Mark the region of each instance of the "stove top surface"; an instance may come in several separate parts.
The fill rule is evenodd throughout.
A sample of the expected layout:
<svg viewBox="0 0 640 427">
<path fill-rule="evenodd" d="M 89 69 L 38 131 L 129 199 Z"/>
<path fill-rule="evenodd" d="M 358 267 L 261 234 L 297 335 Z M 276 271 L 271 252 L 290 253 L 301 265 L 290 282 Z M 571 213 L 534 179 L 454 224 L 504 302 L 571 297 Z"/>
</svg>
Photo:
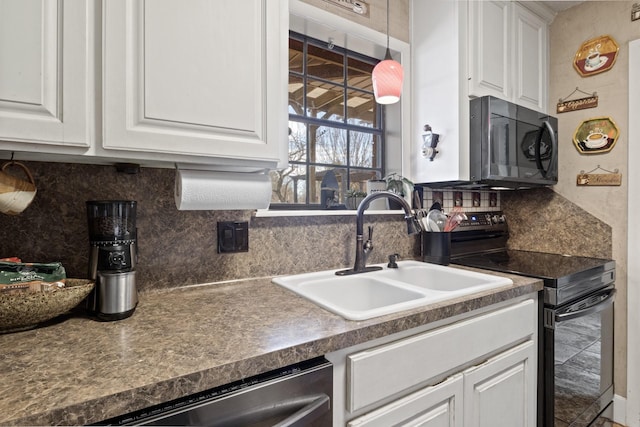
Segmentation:
<svg viewBox="0 0 640 427">
<path fill-rule="evenodd" d="M 452 259 L 450 263 L 490 270 L 521 275 L 543 279 L 550 282 L 566 281 L 572 277 L 589 271 L 616 268 L 613 260 L 595 258 L 544 253 L 519 250 L 505 250 L 496 251 L 464 256 Z"/>
</svg>

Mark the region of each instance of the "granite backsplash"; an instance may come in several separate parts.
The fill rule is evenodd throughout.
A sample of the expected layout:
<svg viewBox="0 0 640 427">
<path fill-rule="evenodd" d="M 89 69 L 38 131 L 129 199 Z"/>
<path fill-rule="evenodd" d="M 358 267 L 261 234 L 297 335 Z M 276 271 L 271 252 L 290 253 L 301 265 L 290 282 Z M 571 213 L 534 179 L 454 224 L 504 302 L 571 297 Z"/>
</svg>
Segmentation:
<svg viewBox="0 0 640 427">
<path fill-rule="evenodd" d="M 304 272 L 349 266 L 353 263 L 355 247 L 355 216 L 279 217 L 255 217 L 251 211 L 180 211 L 176 209 L 173 192 L 175 171 L 171 169 L 142 168 L 138 174 L 119 173 L 111 166 L 33 162 L 23 162 L 29 167 L 36 181 L 38 192 L 32 204 L 18 216 L 0 215 L 0 257 L 19 256 L 23 261 L 36 262 L 61 261 L 66 268 L 68 277 L 87 278 L 89 245 L 85 201 L 90 200 L 117 199 L 136 200 L 139 253 L 137 272 L 137 286 L 141 291 L 203 283 Z M 397 253 L 403 258 L 413 258 L 420 250 L 417 237 L 406 235 L 406 228 L 402 215 L 379 215 L 365 218 L 367 224 L 375 223 L 374 239 L 375 247 L 369 262 L 385 262 L 388 254 Z M 249 221 L 249 252 L 217 254 L 217 221 Z"/>
<path fill-rule="evenodd" d="M 119 173 L 111 166 L 34 162 L 25 162 L 34 175 L 38 190 L 35 201 L 19 216 L 0 215 L 0 257 L 18 256 L 25 261 L 38 262 L 62 261 L 69 277 L 86 278 L 89 248 L 85 201 L 90 200 L 113 199 L 137 200 L 138 204 L 137 224 L 138 228 L 139 258 L 137 268 L 137 286 L 141 291 L 236 279 L 261 277 L 347 267 L 353 264 L 355 241 L 355 216 L 255 217 L 252 211 L 178 211 L 175 206 L 173 191 L 175 171 L 170 169 L 142 168 L 138 174 Z M 611 256 L 611 231 L 609 226 L 592 217 L 549 189 L 502 193 L 501 202 L 512 229 L 510 245 L 515 248 L 603 257 Z M 374 239 L 375 249 L 368 262 L 386 262 L 388 254 L 397 253 L 403 258 L 420 257 L 420 237 L 408 236 L 401 214 L 366 216 L 366 224 L 375 224 Z M 217 221 L 249 221 L 249 252 L 217 254 Z"/>
<path fill-rule="evenodd" d="M 549 188 L 541 188 L 519 191 L 506 191 L 501 193 L 502 210 L 507 217 L 510 229 L 509 248 L 569 255 L 611 259 L 613 255 L 612 232 L 611 226 L 590 214 Z"/>
</svg>

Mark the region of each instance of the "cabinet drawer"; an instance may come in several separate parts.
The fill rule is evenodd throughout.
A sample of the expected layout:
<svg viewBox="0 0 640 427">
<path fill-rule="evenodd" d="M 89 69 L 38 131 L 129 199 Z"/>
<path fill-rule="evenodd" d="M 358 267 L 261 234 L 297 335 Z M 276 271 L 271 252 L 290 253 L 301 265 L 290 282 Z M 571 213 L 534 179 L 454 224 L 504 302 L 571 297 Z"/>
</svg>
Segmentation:
<svg viewBox="0 0 640 427">
<path fill-rule="evenodd" d="M 491 353 L 523 340 L 535 334 L 537 317 L 536 303 L 532 298 L 518 304 L 488 313 L 428 332 L 347 356 L 347 409 L 352 412 L 399 392 L 469 363 Z"/>
<path fill-rule="evenodd" d="M 462 425 L 463 409 L 462 399 L 463 395 L 463 374 L 457 374 L 434 386 L 427 387 L 355 419 L 347 423 L 347 427 L 383 427 L 401 425 L 411 422 L 410 425 L 431 426 L 448 426 L 453 427 Z"/>
</svg>

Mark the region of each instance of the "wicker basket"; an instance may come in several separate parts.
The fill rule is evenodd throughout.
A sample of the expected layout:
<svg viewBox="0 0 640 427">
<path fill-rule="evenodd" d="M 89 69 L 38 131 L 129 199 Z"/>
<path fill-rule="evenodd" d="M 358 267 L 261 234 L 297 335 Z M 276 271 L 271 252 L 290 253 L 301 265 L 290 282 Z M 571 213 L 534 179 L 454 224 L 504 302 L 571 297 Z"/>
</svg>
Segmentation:
<svg viewBox="0 0 640 427">
<path fill-rule="evenodd" d="M 0 295 L 0 333 L 14 332 L 32 328 L 43 322 L 47 321 L 67 312 L 76 306 L 90 293 L 94 286 L 94 282 L 86 279 L 71 279 L 67 278 L 65 287 L 54 291 L 44 292 L 25 292 L 17 294 Z"/>
</svg>

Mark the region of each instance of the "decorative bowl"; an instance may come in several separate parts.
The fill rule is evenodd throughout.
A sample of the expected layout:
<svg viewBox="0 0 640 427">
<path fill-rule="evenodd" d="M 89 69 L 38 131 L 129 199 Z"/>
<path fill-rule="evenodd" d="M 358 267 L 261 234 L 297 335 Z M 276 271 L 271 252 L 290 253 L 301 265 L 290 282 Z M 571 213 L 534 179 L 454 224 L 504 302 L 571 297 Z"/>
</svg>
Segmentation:
<svg viewBox="0 0 640 427">
<path fill-rule="evenodd" d="M 26 292 L 15 294 L 0 295 L 0 333 L 14 332 L 33 328 L 44 322 L 52 319 L 67 312 L 76 306 L 90 293 L 94 286 L 94 282 L 86 279 L 71 279 L 67 278 L 65 287 L 53 291 L 43 292 Z"/>
</svg>

